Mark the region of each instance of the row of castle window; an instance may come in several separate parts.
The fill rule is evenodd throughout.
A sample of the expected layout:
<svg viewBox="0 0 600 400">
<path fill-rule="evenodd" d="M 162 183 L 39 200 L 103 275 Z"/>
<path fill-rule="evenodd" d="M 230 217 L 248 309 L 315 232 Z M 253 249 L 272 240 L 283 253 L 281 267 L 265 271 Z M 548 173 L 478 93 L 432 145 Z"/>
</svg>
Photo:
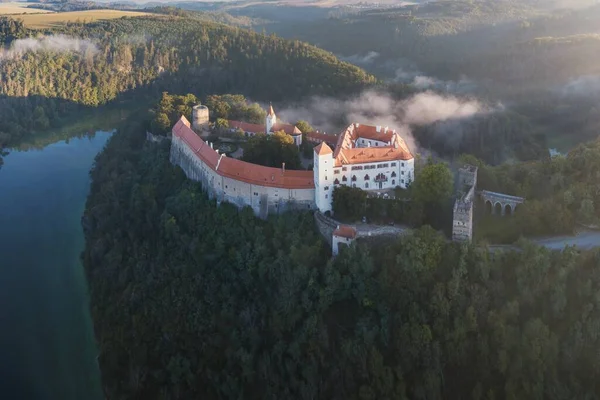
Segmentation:
<svg viewBox="0 0 600 400">
<path fill-rule="evenodd" d="M 391 164 L 391 167 L 396 167 L 397 163 L 393 162 L 395 163 L 387 164 L 388 163 L 382 164 L 373 165 L 359 166 L 353 166 L 352 165 L 351 170 L 357 170 L 381 168 L 388 168 Z M 339 174 L 340 170 L 335 168 L 334 173 L 335 174 Z M 347 171 L 347 167 L 342 167 L 342 171 Z M 401 164 L 402 168 L 403 166 L 404 168 L 405 164 L 403 161 Z"/>
<path fill-rule="evenodd" d="M 340 183 L 337 179 L 336 180 L 334 183 L 335 185 L 339 185 Z M 396 185 L 395 180 L 394 178 L 391 182 L 392 185 Z M 367 182 L 365 182 L 365 188 L 367 188 L 369 187 L 369 183 Z M 404 184 L 405 182 L 404 178 L 403 180 L 402 178 L 401 183 Z M 356 184 L 353 184 L 352 187 L 356 188 Z M 329 188 L 330 187 L 325 187 L 325 190 L 328 190 Z M 345 179 L 344 181 L 346 181 Z"/>
</svg>

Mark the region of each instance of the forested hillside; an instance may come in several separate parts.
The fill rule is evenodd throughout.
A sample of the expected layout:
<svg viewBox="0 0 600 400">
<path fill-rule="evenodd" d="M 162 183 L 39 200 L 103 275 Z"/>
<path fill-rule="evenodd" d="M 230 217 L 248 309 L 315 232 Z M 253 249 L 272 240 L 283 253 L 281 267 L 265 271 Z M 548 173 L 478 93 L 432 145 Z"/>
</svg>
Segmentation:
<svg viewBox="0 0 600 400">
<path fill-rule="evenodd" d="M 331 261 L 327 244 L 317 235 L 311 214 L 287 214 L 264 221 L 256 219 L 248 208 L 240 212 L 225 204 L 218 208 L 204 196 L 199 185 L 186 180 L 182 172 L 168 163 L 168 146 L 144 144 L 143 127 L 136 122 L 118 132 L 97 159 L 84 219 L 87 243 L 83 259 L 88 276 L 105 393 L 108 399 L 250 398 L 255 399 L 407 399 L 592 398 L 599 392 L 596 327 L 600 322 L 596 292 L 600 289 L 599 253 L 579 253 L 571 248 L 559 254 L 525 244 L 523 252 L 490 254 L 484 249 L 450 243 L 427 227 L 391 243 L 358 244 Z"/>
<path fill-rule="evenodd" d="M 578 143 L 593 139 L 598 133 L 597 103 L 600 87 L 598 75 L 600 6 L 589 4 L 587 8 L 571 9 L 564 8 L 583 2 L 562 2 L 562 8 L 553 9 L 547 1 L 482 0 L 478 1 L 448 0 L 392 9 L 360 11 L 297 24 L 271 24 L 266 28 L 285 37 L 296 38 L 315 44 L 351 61 L 382 77 L 411 84 L 420 89 L 426 88 L 463 94 L 470 93 L 493 102 L 501 102 L 509 108 L 517 124 L 525 118 L 536 132 L 542 132 L 551 139 L 551 147 L 558 146 L 565 150 Z"/>
<path fill-rule="evenodd" d="M 55 29 L 51 34 L 60 35 L 53 43 L 38 39 L 40 51 L 20 51 L 23 47 L 13 43 L 13 49 L 2 53 L 0 61 L 0 145 L 15 142 L 28 131 L 45 129 L 56 124 L 59 118 L 69 114 L 77 105 L 94 107 L 127 95 L 141 105 L 149 98 L 158 97 L 163 90 L 201 95 L 212 93 L 234 92 L 248 95 L 257 100 L 283 101 L 326 92 L 344 95 L 375 83 L 375 78 L 357 67 L 340 61 L 331 54 L 309 45 L 200 20 L 174 16 L 159 18 L 133 18 L 98 22 L 86 25 L 74 24 Z M 10 27 L 10 35 L 22 34 L 19 26 L 8 19 L 0 21 L 0 33 L 4 27 Z"/>
</svg>

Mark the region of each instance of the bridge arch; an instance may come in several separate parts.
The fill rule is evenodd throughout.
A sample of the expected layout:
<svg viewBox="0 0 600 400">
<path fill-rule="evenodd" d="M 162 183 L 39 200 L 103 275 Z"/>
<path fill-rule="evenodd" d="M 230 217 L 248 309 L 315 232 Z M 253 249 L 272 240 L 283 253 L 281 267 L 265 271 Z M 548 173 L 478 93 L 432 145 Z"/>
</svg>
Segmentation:
<svg viewBox="0 0 600 400">
<path fill-rule="evenodd" d="M 483 200 L 485 205 L 486 211 L 496 215 L 513 215 L 516 207 L 524 202 L 525 198 L 499 193 L 486 191 L 479 192 Z"/>
<path fill-rule="evenodd" d="M 501 215 L 502 213 L 503 208 L 501 203 L 500 202 L 496 202 L 494 205 L 494 214 L 497 215 Z"/>
</svg>

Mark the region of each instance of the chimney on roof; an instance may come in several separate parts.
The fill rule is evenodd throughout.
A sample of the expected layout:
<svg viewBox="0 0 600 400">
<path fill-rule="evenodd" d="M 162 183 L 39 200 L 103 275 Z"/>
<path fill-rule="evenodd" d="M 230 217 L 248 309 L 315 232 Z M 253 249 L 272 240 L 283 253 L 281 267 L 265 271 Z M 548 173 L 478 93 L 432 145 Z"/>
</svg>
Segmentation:
<svg viewBox="0 0 600 400">
<path fill-rule="evenodd" d="M 387 132 L 389 128 L 389 127 L 386 126 L 384 129 L 384 132 Z"/>
<path fill-rule="evenodd" d="M 356 128 L 357 128 L 361 125 L 358 123 L 355 124 Z"/>
<path fill-rule="evenodd" d="M 272 181 L 274 181 L 274 175 L 273 173 L 271 177 Z"/>
<path fill-rule="evenodd" d="M 282 165 L 282 175 L 286 174 L 285 173 L 285 162 L 283 162 Z"/>
<path fill-rule="evenodd" d="M 377 125 L 379 126 L 376 126 L 376 132 L 379 133 L 381 132 L 381 126 Z"/>
</svg>

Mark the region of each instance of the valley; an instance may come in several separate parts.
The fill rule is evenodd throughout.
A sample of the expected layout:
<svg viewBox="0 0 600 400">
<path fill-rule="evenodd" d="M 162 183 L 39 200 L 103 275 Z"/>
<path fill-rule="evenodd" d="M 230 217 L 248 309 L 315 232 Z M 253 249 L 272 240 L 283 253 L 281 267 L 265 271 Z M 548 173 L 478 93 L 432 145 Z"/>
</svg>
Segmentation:
<svg viewBox="0 0 600 400">
<path fill-rule="evenodd" d="M 504 0 L 418 2 L 414 4 L 284 0 L 278 1 L 132 3 L 48 2 L 35 12 L 21 3 L 0 3 L 0 234 L 4 248 L 0 274 L 7 300 L 1 310 L 12 328 L 0 336 L 0 351 L 9 356 L 0 378 L 0 392 L 12 398 L 89 399 L 400 399 L 593 398 L 598 396 L 597 334 L 598 232 L 593 228 L 600 223 L 600 144 L 598 133 L 598 4 Z M 521 197 L 515 209 L 476 200 L 466 219 L 457 220 L 455 206 L 484 190 Z M 315 221 L 326 216 L 343 244 L 333 248 Z M 472 217 L 472 235 L 452 235 L 455 227 Z M 478 174 L 475 180 L 464 180 L 464 170 Z"/>
</svg>

